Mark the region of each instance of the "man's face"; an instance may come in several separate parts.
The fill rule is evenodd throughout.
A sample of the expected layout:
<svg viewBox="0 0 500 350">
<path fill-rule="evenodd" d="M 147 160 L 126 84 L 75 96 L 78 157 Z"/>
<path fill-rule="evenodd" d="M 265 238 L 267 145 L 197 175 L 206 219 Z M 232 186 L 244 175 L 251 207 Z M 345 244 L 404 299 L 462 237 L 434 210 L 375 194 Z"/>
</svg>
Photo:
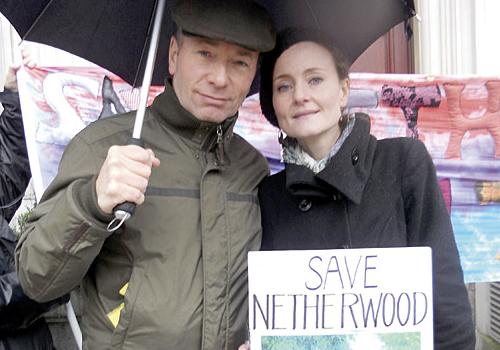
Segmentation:
<svg viewBox="0 0 500 350">
<path fill-rule="evenodd" d="M 169 53 L 169 71 L 173 78 L 173 88 L 182 106 L 199 120 L 216 123 L 220 123 L 237 112 L 249 90 L 255 74 L 258 60 L 258 52 L 249 50 L 237 45 L 222 41 L 186 35 L 182 35 L 179 42 L 175 37 L 171 38 Z"/>
</svg>

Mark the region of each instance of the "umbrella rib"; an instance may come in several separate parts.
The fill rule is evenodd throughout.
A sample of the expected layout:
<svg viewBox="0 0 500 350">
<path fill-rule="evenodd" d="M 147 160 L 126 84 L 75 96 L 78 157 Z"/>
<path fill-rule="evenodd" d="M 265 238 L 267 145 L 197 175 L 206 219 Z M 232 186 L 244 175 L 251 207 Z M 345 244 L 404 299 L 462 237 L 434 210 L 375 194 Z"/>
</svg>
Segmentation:
<svg viewBox="0 0 500 350">
<path fill-rule="evenodd" d="M 154 19 L 154 15 L 152 15 L 156 12 L 158 5 L 158 0 L 156 0 L 152 10 L 152 14 L 150 18 L 150 22 L 148 26 L 147 34 L 141 54 L 140 59 L 133 82 L 133 86 L 136 87 L 141 71 L 142 64 L 144 60 L 145 56 L 148 46 L 147 44 L 150 37 L 151 37 L 152 31 L 152 26 Z"/>
<path fill-rule="evenodd" d="M 54 1 L 55 0 L 50 0 L 49 2 L 40 13 L 37 17 L 33 23 L 24 35 L 23 34 L 22 40 L 26 40 L 24 39 L 29 35 L 32 30 L 36 25 L 39 21 L 46 11 Z"/>
<path fill-rule="evenodd" d="M 304 1 L 308 8 L 316 24 L 317 28 L 317 29 L 321 29 L 320 24 L 317 17 L 314 12 L 313 9 L 309 0 L 304 0 Z"/>
</svg>

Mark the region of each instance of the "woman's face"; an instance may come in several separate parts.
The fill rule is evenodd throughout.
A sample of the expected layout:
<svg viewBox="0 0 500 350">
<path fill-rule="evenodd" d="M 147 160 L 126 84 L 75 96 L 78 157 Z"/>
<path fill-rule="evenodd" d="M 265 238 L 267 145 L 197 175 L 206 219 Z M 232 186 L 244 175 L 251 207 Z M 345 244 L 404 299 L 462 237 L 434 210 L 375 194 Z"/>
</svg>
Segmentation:
<svg viewBox="0 0 500 350">
<path fill-rule="evenodd" d="M 280 128 L 288 135 L 301 141 L 305 141 L 310 138 L 327 138 L 332 137 L 334 142 L 340 133 L 338 122 L 341 115 L 341 109 L 346 106 L 348 97 L 348 79 L 339 81 L 333 57 L 327 49 L 317 43 L 305 41 L 296 44 L 285 50 L 277 60 L 273 74 L 273 105 Z"/>
</svg>

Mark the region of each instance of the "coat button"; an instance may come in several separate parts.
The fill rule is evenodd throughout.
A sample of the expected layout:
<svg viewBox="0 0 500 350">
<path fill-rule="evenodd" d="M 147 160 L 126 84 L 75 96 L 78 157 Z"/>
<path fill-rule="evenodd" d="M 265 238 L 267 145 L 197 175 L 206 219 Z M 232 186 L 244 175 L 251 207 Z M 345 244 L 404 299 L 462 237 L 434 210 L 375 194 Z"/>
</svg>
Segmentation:
<svg viewBox="0 0 500 350">
<path fill-rule="evenodd" d="M 307 212 L 312 206 L 312 202 L 308 199 L 302 199 L 299 204 L 299 209 L 303 212 Z"/>
<path fill-rule="evenodd" d="M 351 155 L 352 164 L 355 165 L 358 163 L 359 159 L 359 153 L 357 149 L 358 148 L 354 148 Z"/>
</svg>

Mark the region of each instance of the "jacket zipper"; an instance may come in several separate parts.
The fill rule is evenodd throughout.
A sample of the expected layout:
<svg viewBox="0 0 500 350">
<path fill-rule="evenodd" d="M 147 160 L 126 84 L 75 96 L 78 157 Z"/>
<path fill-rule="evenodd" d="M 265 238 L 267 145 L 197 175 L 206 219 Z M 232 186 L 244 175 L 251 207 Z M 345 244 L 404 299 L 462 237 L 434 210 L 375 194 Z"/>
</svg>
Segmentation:
<svg viewBox="0 0 500 350">
<path fill-rule="evenodd" d="M 223 133 L 222 126 L 223 125 L 219 124 L 216 131 L 217 135 L 217 142 L 216 140 L 217 145 L 216 152 L 219 165 L 225 165 L 224 148 L 223 137 Z"/>
</svg>

